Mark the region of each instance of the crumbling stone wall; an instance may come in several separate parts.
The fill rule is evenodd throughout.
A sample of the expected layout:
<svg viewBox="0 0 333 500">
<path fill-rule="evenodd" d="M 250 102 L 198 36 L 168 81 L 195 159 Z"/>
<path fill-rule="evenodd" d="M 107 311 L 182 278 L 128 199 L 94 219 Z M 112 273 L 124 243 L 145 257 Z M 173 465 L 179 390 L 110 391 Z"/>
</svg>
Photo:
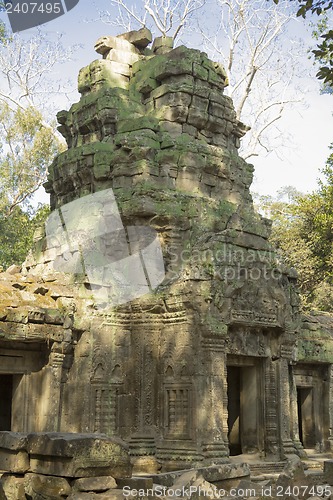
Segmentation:
<svg viewBox="0 0 333 500">
<path fill-rule="evenodd" d="M 109 201 L 99 194 L 108 193 L 115 197 L 123 226 L 154 229 L 162 250 L 165 272 L 164 280 L 150 293 L 116 306 L 109 301 L 116 279 L 104 261 L 97 265 L 98 273 L 90 277 L 80 265 L 67 274 L 56 264 L 76 262 L 80 252 L 71 248 L 64 216 L 58 228 L 66 235 L 62 239 L 48 230 L 36 236 L 35 246 L 23 267 L 23 275 L 49 283 L 44 294 L 67 318 L 62 326 L 66 342 L 46 344 L 44 367 L 53 374 L 55 382 L 49 397 L 57 408 L 56 417 L 48 420 L 49 412 L 36 404 L 36 414 L 43 412 L 48 426 L 23 429 L 83 433 L 92 432 L 122 437 L 128 444 L 135 472 L 157 472 L 159 468 L 172 469 L 227 461 L 230 453 L 252 452 L 273 460 L 304 453 L 294 413 L 296 386 L 291 367 L 302 351 L 295 350 L 300 321 L 295 273 L 282 264 L 268 241 L 270 223 L 254 211 L 249 189 L 254 169 L 238 155 L 239 142 L 247 127 L 237 120 L 231 100 L 223 92 L 227 82 L 224 69 L 200 51 L 181 47 L 173 48 L 170 39 L 156 39 L 148 50 L 151 35 L 146 29 L 114 37 L 102 37 L 96 44 L 96 51 L 103 56 L 80 71 L 79 79 L 80 101 L 58 115 L 59 129 L 68 142 L 68 150 L 56 157 L 50 168 L 46 189 L 50 193 L 52 214 L 66 214 L 80 200 L 96 200 L 97 210 L 80 211 L 81 250 L 119 248 L 114 234 L 91 233 L 94 226 L 111 227 L 113 213 L 108 212 Z M 54 297 L 51 290 L 63 280 L 71 294 Z M 51 352 L 57 348 L 57 370 L 51 362 Z M 328 447 L 329 431 L 323 436 L 323 447 Z M 40 319 L 44 328 L 47 323 L 43 308 Z M 303 371 L 295 374 L 302 384 Z M 60 357 L 59 346 L 66 349 Z"/>
<path fill-rule="evenodd" d="M 113 189 L 124 225 L 151 227 L 159 234 L 167 275 L 154 293 L 113 309 L 95 298 L 91 290 L 102 285 L 81 275 L 76 277 L 82 300 L 77 305 L 74 326 L 81 333 L 63 389 L 62 429 L 81 432 L 97 431 L 120 435 L 130 443 L 131 455 L 138 457 L 137 464 L 153 468 L 156 459 L 174 468 L 185 462 L 198 463 L 227 458 L 229 438 L 227 376 L 229 366 L 234 366 L 241 378 L 250 373 L 256 400 L 262 401 L 248 419 L 254 427 L 237 431 L 252 436 L 242 451 L 253 450 L 277 457 L 297 452 L 297 445 L 291 440 L 288 365 L 294 356 L 294 343 L 299 320 L 295 276 L 279 262 L 268 241 L 269 223 L 255 212 L 249 190 L 254 169 L 238 155 L 239 141 L 247 127 L 238 121 L 230 98 L 222 94 L 227 82 L 224 67 L 209 60 L 205 53 L 181 46 L 173 49 L 169 39 L 155 40 L 152 49 L 146 49 L 151 36 L 144 30 L 115 37 L 102 37 L 96 44 L 96 51 L 104 56 L 80 71 L 79 80 L 80 102 L 58 115 L 61 131 L 68 143 L 68 150 L 57 157 L 51 167 L 46 189 L 51 195 L 51 208 L 55 210 L 85 196 L 107 189 Z M 38 273 L 52 267 L 55 258 L 63 257 L 62 245 L 42 239 L 37 244 L 38 248 L 26 263 L 27 270 Z M 259 389 L 254 381 L 263 380 Z"/>
</svg>

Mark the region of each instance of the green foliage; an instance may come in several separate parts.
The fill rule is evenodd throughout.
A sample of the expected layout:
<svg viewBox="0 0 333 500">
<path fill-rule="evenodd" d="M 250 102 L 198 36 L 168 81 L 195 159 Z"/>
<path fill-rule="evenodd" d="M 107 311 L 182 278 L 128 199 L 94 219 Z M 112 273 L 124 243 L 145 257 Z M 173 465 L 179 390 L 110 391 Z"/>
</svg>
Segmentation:
<svg viewBox="0 0 333 500">
<path fill-rule="evenodd" d="M 333 9 L 333 1 L 331 0 L 298 0 L 299 4 L 299 8 L 297 14 L 297 15 L 302 17 L 305 18 L 307 13 L 310 12 L 317 15 L 321 15 L 329 10 Z"/>
<path fill-rule="evenodd" d="M 9 217 L 5 217 L 3 213 L 0 213 L 0 266 L 4 269 L 13 264 L 21 265 L 32 245 L 34 232 L 46 219 L 49 213 L 49 208 L 45 205 L 40 205 L 36 211 L 24 211 L 18 206 L 15 207 Z"/>
<path fill-rule="evenodd" d="M 305 196 L 300 199 L 297 210 L 302 224 L 301 236 L 310 246 L 312 252 L 317 258 L 316 272 L 321 276 L 333 283 L 333 188 L 333 152 L 329 157 L 326 165 L 322 172 L 326 182 L 320 181 L 318 190 L 313 193 L 309 196 Z"/>
<path fill-rule="evenodd" d="M 273 221 L 271 240 L 272 244 L 282 253 L 287 264 L 297 269 L 299 276 L 299 284 L 304 306 L 319 309 L 325 311 L 332 311 L 333 307 L 333 144 L 332 151 L 323 170 L 324 180 L 319 182 L 318 189 L 309 195 L 302 195 L 291 188 L 286 188 L 278 194 L 277 198 L 267 197 L 260 197 L 258 205 L 260 210 Z"/>
<path fill-rule="evenodd" d="M 31 107 L 26 109 L 17 108 L 14 112 L 7 104 L 3 104 L 0 111 L 0 213 L 7 218 L 17 205 L 23 206 L 27 205 L 32 196 L 46 180 L 47 167 L 52 161 L 54 155 L 60 152 L 61 147 L 52 127 L 44 125 L 42 116 L 36 109 Z"/>
<path fill-rule="evenodd" d="M 315 257 L 312 253 L 309 244 L 302 238 L 300 218 L 297 212 L 299 201 L 302 195 L 293 188 L 289 186 L 279 191 L 276 198 L 268 196 L 263 197 L 259 197 L 259 209 L 264 215 L 273 221 L 272 230 L 270 239 L 272 244 L 277 248 L 288 266 L 296 268 L 299 276 L 299 284 L 304 304 L 308 302 L 308 295 L 316 284 L 315 267 Z"/>
<path fill-rule="evenodd" d="M 0 20 L 0 53 L 1 57 L 0 72 L 2 76 L 0 107 L 0 266 L 5 268 L 14 263 L 19 264 L 23 262 L 32 243 L 35 228 L 43 222 L 48 212 L 48 208 L 44 206 L 34 210 L 30 203 L 34 194 L 46 180 L 47 170 L 55 155 L 61 152 L 65 147 L 56 131 L 56 124 L 51 122 L 47 111 L 52 93 L 59 92 L 59 83 L 49 76 L 55 64 L 69 59 L 72 49 L 63 49 L 59 38 L 57 42 L 50 42 L 41 32 L 29 39 L 7 33 L 5 24 Z M 5 2 L 0 2 L 0 10 L 4 10 Z"/>
<path fill-rule="evenodd" d="M 4 45 L 7 42 L 11 40 L 11 37 L 7 31 L 5 23 L 1 20 L 0 21 L 0 45 Z M 0 1 L 0 12 L 5 11 L 6 11 L 6 7 L 5 2 Z"/>
<path fill-rule="evenodd" d="M 315 50 L 312 51 L 316 60 L 320 65 L 319 70 L 316 75 L 318 79 L 322 80 L 325 86 L 330 89 L 330 93 L 333 86 L 333 29 L 328 28 L 319 35 L 322 40 Z M 319 16 L 327 16 L 333 9 L 333 0 L 298 0 L 299 5 L 297 13 L 297 16 L 305 18 L 308 13 L 309 13 Z M 275 4 L 279 3 L 279 0 L 273 0 Z"/>
<path fill-rule="evenodd" d="M 318 71 L 316 76 L 321 80 L 323 80 L 323 83 L 332 87 L 333 85 L 333 30 L 330 30 L 322 35 L 321 36 L 323 39 L 322 43 L 318 45 L 316 49 L 312 51 L 316 59 L 319 63 L 323 64 Z"/>
<path fill-rule="evenodd" d="M 37 226 L 44 221 L 48 212 L 48 208 L 44 206 L 32 209 L 30 201 L 34 194 L 46 179 L 47 169 L 56 153 L 60 152 L 61 146 L 55 135 L 53 127 L 44 125 L 42 116 L 36 109 L 31 107 L 26 109 L 18 108 L 14 111 L 6 104 L 2 104 L 0 111 L 0 266 L 6 268 L 12 264 L 22 264 L 32 244 L 33 234 Z"/>
<path fill-rule="evenodd" d="M 321 31 L 320 37 L 322 40 L 312 52 L 315 58 L 320 65 L 320 67 L 316 75 L 318 79 L 323 81 L 324 86 L 331 89 L 333 86 L 333 30 L 326 27 L 326 29 Z M 333 9 L 333 0 L 298 0 L 300 4 L 297 15 L 305 18 L 307 13 L 309 12 L 318 16 L 326 15 L 329 11 Z"/>
<path fill-rule="evenodd" d="M 319 78 L 323 80 L 323 83 L 321 91 L 323 93 L 333 93 L 333 89 L 332 82 L 326 79 L 330 74 L 330 70 L 329 66 L 333 57 L 333 31 L 329 29 L 329 21 L 327 15 L 323 15 L 322 17 L 315 26 L 312 35 L 316 41 L 320 41 L 320 39 L 324 38 L 324 40 L 318 47 L 318 49 L 313 51 L 315 58 L 319 61 L 322 66 L 319 70 L 318 75 L 323 75 Z"/>
</svg>

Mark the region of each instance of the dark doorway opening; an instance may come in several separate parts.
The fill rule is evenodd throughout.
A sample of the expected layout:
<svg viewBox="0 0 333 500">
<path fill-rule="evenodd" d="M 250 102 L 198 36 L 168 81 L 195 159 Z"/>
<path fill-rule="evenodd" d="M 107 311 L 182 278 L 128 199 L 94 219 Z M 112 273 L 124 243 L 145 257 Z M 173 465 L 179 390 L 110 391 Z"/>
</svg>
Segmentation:
<svg viewBox="0 0 333 500">
<path fill-rule="evenodd" d="M 227 369 L 228 402 L 228 436 L 230 455 L 232 456 L 242 454 L 241 435 L 241 368 L 237 366 L 228 366 Z"/>
<path fill-rule="evenodd" d="M 12 410 L 12 405 L 13 383 L 13 375 L 5 374 L 0 374 L 0 431 L 7 431 L 11 430 Z"/>
<path fill-rule="evenodd" d="M 299 437 L 302 444 L 306 448 L 311 448 L 315 447 L 316 440 L 315 437 L 314 412 L 313 403 L 313 387 L 297 387 L 297 401 L 298 417 Z"/>
<path fill-rule="evenodd" d="M 230 455 L 236 455 L 259 452 L 260 447 L 260 440 L 259 433 L 261 418 L 261 411 L 260 392 L 258 386 L 259 373 L 258 364 L 250 360 L 243 360 L 243 364 L 230 364 L 227 368 L 228 400 L 228 435 Z"/>
</svg>

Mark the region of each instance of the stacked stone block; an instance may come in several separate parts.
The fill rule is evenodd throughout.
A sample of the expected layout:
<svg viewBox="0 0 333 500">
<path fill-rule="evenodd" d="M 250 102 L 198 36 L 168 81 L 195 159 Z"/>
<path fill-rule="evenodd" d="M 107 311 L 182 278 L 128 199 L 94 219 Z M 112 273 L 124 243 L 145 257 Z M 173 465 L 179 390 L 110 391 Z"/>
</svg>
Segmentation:
<svg viewBox="0 0 333 500">
<path fill-rule="evenodd" d="M 67 140 L 68 150 L 58 156 L 51 167 L 46 189 L 51 195 L 51 208 L 55 209 L 74 200 L 107 188 L 113 188 L 125 225 L 135 217 L 140 220 L 154 217 L 153 225 L 165 242 L 165 257 L 168 262 L 168 248 L 177 247 L 177 232 L 171 227 L 204 226 L 211 230 L 244 229 L 250 219 L 253 232 L 266 239 L 268 232 L 265 222 L 253 210 L 249 189 L 254 168 L 238 156 L 239 139 L 248 128 L 237 120 L 231 99 L 222 93 L 228 82 L 223 66 L 209 60 L 205 53 L 182 46 L 173 49 L 171 40 L 166 38 L 156 39 L 151 49 L 146 48 L 151 39 L 151 33 L 144 29 L 115 37 L 101 37 L 94 48 L 104 57 L 81 70 L 79 77 L 80 102 L 58 114 L 59 130 Z M 28 269 L 41 270 L 48 261 L 44 259 L 43 242 L 36 244 L 40 249 L 26 263 Z M 48 252 L 58 254 L 61 250 L 48 244 Z"/>
<path fill-rule="evenodd" d="M 80 101 L 58 115 L 59 129 L 66 139 L 69 149 L 56 157 L 50 168 L 46 189 L 51 195 L 51 208 L 58 222 L 56 234 L 36 235 L 35 247 L 25 263 L 24 272 L 61 280 L 67 274 L 54 275 L 55 263 L 78 259 L 86 251 L 97 272 L 91 279 L 85 267 L 68 270 L 75 293 L 70 356 L 63 361 L 58 397 L 57 427 L 62 432 L 99 432 L 122 437 L 127 443 L 136 473 L 155 472 L 162 466 L 165 470 L 227 461 L 230 447 L 228 373 L 239 372 L 257 404 L 243 404 L 240 415 L 243 452 L 255 450 L 276 460 L 302 451 L 293 417 L 295 392 L 289 367 L 295 360 L 295 346 L 299 324 L 299 301 L 296 288 L 296 274 L 281 262 L 269 242 L 270 223 L 255 212 L 249 190 L 254 168 L 237 154 L 241 138 L 247 129 L 237 118 L 232 102 L 224 93 L 227 80 L 223 66 L 209 60 L 203 52 L 181 46 L 174 49 L 170 38 L 156 39 L 149 50 L 150 34 L 146 29 L 114 37 L 102 37 L 96 44 L 96 50 L 103 57 L 81 70 L 79 77 Z M 109 299 L 117 285 L 111 265 L 99 258 L 107 256 L 121 263 L 121 247 L 111 226 L 114 214 L 108 207 L 112 195 L 119 210 L 117 222 L 128 228 L 153 230 L 162 249 L 166 276 L 152 292 L 116 305 Z M 71 234 L 77 220 L 81 247 L 70 247 Z M 143 250 L 140 237 L 136 243 L 137 255 Z M 73 216 L 68 227 L 65 215 L 72 210 Z M 302 381 L 303 369 L 296 376 Z"/>
<path fill-rule="evenodd" d="M 246 127 L 238 121 L 230 98 L 222 94 L 227 82 L 225 71 L 221 65 L 211 62 L 204 53 L 181 46 L 175 49 L 162 45 L 164 54 L 158 54 L 160 47 L 150 50 L 144 47 L 150 38 L 147 33 L 137 41 L 134 36 L 103 37 L 96 44 L 96 50 L 103 55 L 103 59 L 95 61 L 81 71 L 79 77 L 79 90 L 82 95 L 80 102 L 72 106 L 69 112 L 58 113 L 59 129 L 68 142 L 69 150 L 58 157 L 51 168 L 49 180 L 46 187 L 50 192 L 52 208 L 56 208 L 74 199 L 106 187 L 117 189 L 135 190 L 148 185 L 155 189 L 176 190 L 196 197 L 204 196 L 214 200 L 223 199 L 238 203 L 244 196 L 252 180 L 252 167 L 238 157 L 239 138 L 245 133 Z"/>
</svg>

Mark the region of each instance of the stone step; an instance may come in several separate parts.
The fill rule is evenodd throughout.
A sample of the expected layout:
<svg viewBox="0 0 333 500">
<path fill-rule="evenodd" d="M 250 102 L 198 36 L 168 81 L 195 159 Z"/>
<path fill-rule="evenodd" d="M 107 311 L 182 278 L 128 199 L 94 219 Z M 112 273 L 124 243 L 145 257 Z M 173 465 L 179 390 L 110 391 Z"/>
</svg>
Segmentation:
<svg viewBox="0 0 333 500">
<path fill-rule="evenodd" d="M 302 462 L 305 468 L 305 469 L 310 470 L 323 471 L 323 463 L 322 461 L 310 460 L 304 460 Z"/>
<path fill-rule="evenodd" d="M 259 462 L 257 463 L 250 463 L 249 465 L 251 473 L 251 476 L 264 475 L 271 474 L 275 475 L 276 474 L 280 474 L 283 470 L 286 464 L 286 462 Z"/>
<path fill-rule="evenodd" d="M 258 474 L 252 475 L 251 473 L 251 482 L 256 483 L 258 483 L 271 480 L 275 482 L 279 476 L 280 475 L 280 471 L 276 473 Z"/>
</svg>

